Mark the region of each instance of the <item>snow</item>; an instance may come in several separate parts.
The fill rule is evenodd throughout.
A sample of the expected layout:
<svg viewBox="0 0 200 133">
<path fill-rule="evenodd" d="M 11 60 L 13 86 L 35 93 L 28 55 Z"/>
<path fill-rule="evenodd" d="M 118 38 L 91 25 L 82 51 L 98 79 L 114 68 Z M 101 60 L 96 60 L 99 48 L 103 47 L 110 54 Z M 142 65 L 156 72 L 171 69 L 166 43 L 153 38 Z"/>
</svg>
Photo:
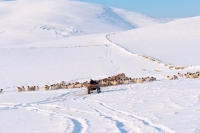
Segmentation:
<svg viewBox="0 0 200 133">
<path fill-rule="evenodd" d="M 5 1 L 1 2 L 0 7 L 0 32 L 1 42 L 0 47 L 3 46 L 22 44 L 27 44 L 37 42 L 42 42 L 60 39 L 65 37 L 81 35 L 90 34 L 103 33 L 117 31 L 121 31 L 141 27 L 150 25 L 154 24 L 163 23 L 163 20 L 155 19 L 141 14 L 110 7 L 88 3 L 81 2 L 70 0 L 59 0 L 55 1 L 47 0 L 43 1 L 39 0 L 30 1 L 32 0 L 18 0 L 14 1 Z"/>
<path fill-rule="evenodd" d="M 110 41 L 111 41 L 128 50 L 133 53 L 140 54 L 144 54 L 148 56 L 153 57 L 167 63 L 175 65 L 191 66 L 198 66 L 200 65 L 200 61 L 198 57 L 199 53 L 199 49 L 200 37 L 199 39 L 200 32 L 200 28 L 199 24 L 200 22 L 200 18 L 198 15 L 197 17 L 181 19 L 164 24 L 156 25 L 137 29 L 133 30 L 126 31 L 109 36 Z"/>
<path fill-rule="evenodd" d="M 198 55 L 199 31 L 199 17 L 181 19 L 166 23 L 166 19 L 155 19 L 141 14 L 110 7 L 75 1 L 67 0 L 52 1 L 48 0 L 43 1 L 18 0 L 14 1 L 0 1 L 0 89 L 4 89 L 0 96 L 0 133 L 14 133 L 12 132 L 25 133 L 29 132 L 36 133 L 65 133 L 92 132 L 96 133 L 105 132 L 124 133 L 128 132 L 145 133 L 158 133 L 162 132 L 167 133 L 196 133 L 200 132 L 199 124 L 200 122 L 200 80 L 181 78 L 171 81 L 166 80 L 168 75 L 177 75 L 178 72 L 183 73 L 200 71 Z M 137 78 L 149 76 L 155 76 L 157 81 L 139 84 L 134 83 L 126 85 L 122 85 L 102 87 L 102 93 L 99 94 L 95 93 L 88 95 L 86 88 L 74 89 L 63 89 L 48 91 L 42 91 L 43 86 L 65 81 L 68 83 L 89 81 L 89 79 L 100 79 L 118 74 L 119 73 L 125 73 L 128 77 Z M 162 64 L 156 63 L 139 56 L 141 53 L 175 65 L 191 65 L 193 66 L 182 70 L 170 69 Z M 40 91 L 22 92 L 17 92 L 17 87 L 28 86 L 39 85 Z M 154 71 L 159 69 L 159 73 Z"/>
</svg>

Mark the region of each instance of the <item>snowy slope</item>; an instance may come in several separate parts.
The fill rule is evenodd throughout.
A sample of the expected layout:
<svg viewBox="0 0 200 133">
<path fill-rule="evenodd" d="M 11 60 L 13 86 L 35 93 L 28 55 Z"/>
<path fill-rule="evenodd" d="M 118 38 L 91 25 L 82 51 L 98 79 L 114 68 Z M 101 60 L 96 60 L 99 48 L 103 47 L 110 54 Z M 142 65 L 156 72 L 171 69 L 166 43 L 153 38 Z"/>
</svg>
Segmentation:
<svg viewBox="0 0 200 133">
<path fill-rule="evenodd" d="M 68 0 L 55 0 L 57 1 L 45 0 L 41 1 L 37 0 L 18 0 L 14 1 L 0 0 L 0 89 L 3 89 L 3 93 L 0 93 L 0 133 L 25 133 L 29 132 L 38 133 L 89 133 L 125 133 L 129 132 L 144 133 L 199 133 L 200 113 L 199 114 L 200 102 L 200 80 L 180 78 L 178 80 L 168 81 L 166 77 L 169 75 L 174 75 L 179 72 L 183 73 L 200 71 L 200 66 L 192 67 L 182 70 L 175 70 L 151 61 L 137 55 L 140 54 L 146 54 L 166 62 L 181 65 L 199 65 L 199 59 L 196 58 L 198 49 L 199 37 L 199 17 L 178 20 L 167 24 L 159 24 L 164 22 L 163 21 L 147 17 L 138 13 L 134 13 L 114 8 Z M 137 78 L 151 76 L 157 77 L 157 81 L 140 84 L 135 83 L 131 84 L 106 87 L 102 87 L 102 93 L 87 95 L 87 88 L 75 89 L 67 89 L 48 91 L 42 91 L 42 86 L 66 81 L 67 83 L 88 81 L 90 78 L 95 79 L 99 79 L 114 75 L 119 73 L 125 73 L 128 77 Z M 40 87 L 39 91 L 17 93 L 17 87 L 28 86 L 38 85 Z M 172 50 L 176 49 L 176 55 Z M 185 55 L 185 51 L 191 52 Z M 159 69 L 159 73 L 154 71 Z"/>
<path fill-rule="evenodd" d="M 136 71 L 142 72 L 141 69 L 146 67 L 148 63 L 148 69 L 152 70 L 152 71 L 158 68 L 167 70 L 167 68 L 161 65 L 156 64 L 135 55 L 130 54 L 125 51 L 117 46 L 108 41 L 106 37 L 107 34 L 98 34 L 96 35 L 88 35 L 72 37 L 49 42 L 47 42 L 25 45 L 21 45 L 13 47 L 8 47 L 0 48 L 0 60 L 4 61 L 0 65 L 0 71 L 1 75 L 0 80 L 3 83 L 4 87 L 13 86 L 32 83 L 32 84 L 39 83 L 59 82 L 63 80 L 69 81 L 83 78 L 88 80 L 90 77 L 97 78 L 100 76 L 113 75 L 120 72 L 128 72 L 136 75 L 139 73 Z"/>
<path fill-rule="evenodd" d="M 81 2 L 70 0 L 58 0 L 54 1 L 50 0 L 33 0 L 18 0 L 14 1 L 1 1 L 0 6 L 0 37 L 1 39 L 0 46 L 23 44 L 48 41 L 62 38 L 76 35 L 80 35 L 121 31 L 141 27 L 161 23 L 162 21 L 141 14 L 123 10 L 110 7 Z"/>
<path fill-rule="evenodd" d="M 173 75 L 180 71 L 182 73 L 199 71 L 199 68 L 192 68 L 179 71 L 171 70 L 164 66 L 155 63 L 138 56 L 130 53 L 111 42 L 107 38 L 108 34 L 98 34 L 96 35 L 89 35 L 72 37 L 54 41 L 25 45 L 14 46 L 5 47 L 0 49 L 0 59 L 2 62 L 0 65 L 0 85 L 4 90 L 0 97 L 0 125 L 0 132 L 12 133 L 17 132 L 23 133 L 32 132 L 52 133 L 71 132 L 76 133 L 95 132 L 123 132 L 156 133 L 163 132 L 168 133 L 179 132 L 183 133 L 192 132 L 196 133 L 200 131 L 199 127 L 200 87 L 199 79 L 189 79 L 181 78 L 175 81 L 168 81 L 166 78 L 167 75 Z M 87 81 L 91 78 L 98 79 L 114 75 L 114 74 L 124 72 L 129 76 L 135 78 L 147 76 L 155 76 L 158 81 L 149 83 L 124 85 L 102 88 L 102 94 L 96 94 L 86 95 L 87 91 L 86 88 L 78 89 L 59 90 L 43 92 L 41 89 L 44 85 L 61 82 L 63 80 L 67 82 L 83 81 Z M 39 85 L 41 91 L 17 93 L 16 86 Z M 156 68 L 161 72 L 154 72 Z M 147 71 L 141 71 L 144 67 Z"/>
<path fill-rule="evenodd" d="M 109 36 L 109 39 L 113 42 L 133 53 L 140 54 L 145 54 L 148 56 L 153 57 L 165 62 L 176 65 L 192 65 L 197 66 L 195 65 L 200 65 L 200 58 L 198 58 L 199 54 L 200 34 L 200 17 L 198 16 L 199 17 L 187 18 L 178 20 L 163 24 L 136 29 L 115 34 Z"/>
</svg>

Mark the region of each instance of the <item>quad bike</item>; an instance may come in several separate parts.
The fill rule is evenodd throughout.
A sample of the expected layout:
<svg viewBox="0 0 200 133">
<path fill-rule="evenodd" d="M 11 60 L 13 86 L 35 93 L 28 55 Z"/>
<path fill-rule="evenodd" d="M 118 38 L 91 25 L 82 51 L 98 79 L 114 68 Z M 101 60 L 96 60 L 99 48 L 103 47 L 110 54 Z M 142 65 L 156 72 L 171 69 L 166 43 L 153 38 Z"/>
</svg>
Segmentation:
<svg viewBox="0 0 200 133">
<path fill-rule="evenodd" d="M 88 90 L 88 94 L 91 94 L 92 91 L 97 90 L 97 93 L 100 93 L 100 90 L 98 91 L 99 84 L 88 84 L 87 88 Z"/>
</svg>

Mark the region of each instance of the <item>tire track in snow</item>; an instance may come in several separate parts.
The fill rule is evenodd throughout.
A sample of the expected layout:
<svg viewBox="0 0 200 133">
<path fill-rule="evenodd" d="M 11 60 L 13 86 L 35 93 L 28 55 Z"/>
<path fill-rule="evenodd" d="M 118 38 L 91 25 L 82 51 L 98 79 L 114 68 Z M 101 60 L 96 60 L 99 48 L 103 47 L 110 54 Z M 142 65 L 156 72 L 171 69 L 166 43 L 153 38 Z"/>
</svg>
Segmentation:
<svg viewBox="0 0 200 133">
<path fill-rule="evenodd" d="M 69 115 L 65 114 L 61 114 L 51 111 L 41 109 L 34 107 L 25 107 L 26 109 L 30 111 L 34 111 L 38 113 L 50 115 L 60 117 L 67 118 L 71 120 L 74 124 L 74 130 L 73 128 L 72 133 L 79 133 L 77 132 L 83 133 L 87 132 L 88 126 L 86 120 L 82 119 L 83 118 L 79 118 Z"/>
<path fill-rule="evenodd" d="M 78 100 L 78 98 L 73 99 L 76 101 L 87 105 L 97 113 L 99 114 L 99 116 L 109 120 L 115 123 L 116 124 L 116 128 L 117 128 L 119 132 L 123 133 L 132 132 L 142 133 L 139 128 L 134 126 L 133 124 L 126 121 L 127 120 L 122 119 L 117 116 L 106 113 L 103 111 L 99 109 L 92 106 L 89 102 L 83 102 L 86 100 L 84 99 L 86 98 L 82 98 L 83 100 Z M 127 130 L 126 127 L 129 126 L 129 127 Z"/>
<path fill-rule="evenodd" d="M 88 100 L 87 98 L 87 101 L 96 103 L 103 107 L 108 109 L 114 112 L 115 112 L 131 117 L 137 120 L 138 121 L 142 122 L 145 126 L 148 126 L 155 129 L 159 132 L 164 132 L 164 133 L 166 132 L 173 133 L 175 132 L 171 130 L 171 129 L 160 124 L 155 124 L 151 122 L 151 121 L 146 118 L 143 118 L 134 114 L 129 113 L 124 111 L 121 111 L 112 107 L 111 107 L 106 104 L 105 103 L 93 100 Z"/>
<path fill-rule="evenodd" d="M 72 133 L 76 133 L 79 132 L 83 133 L 87 132 L 88 128 L 88 125 L 86 120 L 72 116 L 64 114 L 59 114 L 55 112 L 47 110 L 43 110 L 32 106 L 37 105 L 44 105 L 53 103 L 58 102 L 62 102 L 68 99 L 63 99 L 63 97 L 70 96 L 70 95 L 74 95 L 75 92 L 76 94 L 76 89 L 75 91 L 71 91 L 67 93 L 52 98 L 48 98 L 44 100 L 35 102 L 27 103 L 24 104 L 20 103 L 19 104 L 13 103 L 1 103 L 0 106 L 4 108 L 0 108 L 0 111 L 4 111 L 14 109 L 25 109 L 29 111 L 34 111 L 38 113 L 51 115 L 54 116 L 66 118 L 70 119 L 70 121 L 72 121 L 74 125 L 74 130 L 73 128 Z"/>
<path fill-rule="evenodd" d="M 112 48 L 112 45 L 107 45 L 106 56 L 111 64 L 115 69 L 114 74 L 113 72 L 114 75 L 117 74 L 121 67 L 117 62 L 113 60 L 112 55 L 113 48 L 112 50 L 111 46 Z"/>
</svg>

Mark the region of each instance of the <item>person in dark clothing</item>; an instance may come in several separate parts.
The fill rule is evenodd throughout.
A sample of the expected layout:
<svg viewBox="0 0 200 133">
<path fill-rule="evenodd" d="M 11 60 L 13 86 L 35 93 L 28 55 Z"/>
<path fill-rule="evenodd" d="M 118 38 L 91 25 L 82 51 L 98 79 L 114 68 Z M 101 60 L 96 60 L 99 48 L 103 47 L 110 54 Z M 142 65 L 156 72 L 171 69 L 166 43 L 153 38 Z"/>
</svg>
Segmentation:
<svg viewBox="0 0 200 133">
<path fill-rule="evenodd" d="M 100 85 L 99 86 L 98 82 L 94 81 L 95 80 L 90 79 L 90 84 L 98 84 L 97 92 L 100 93 L 101 92 Z"/>
<path fill-rule="evenodd" d="M 99 84 L 97 82 L 91 79 L 90 80 L 90 84 Z"/>
</svg>

